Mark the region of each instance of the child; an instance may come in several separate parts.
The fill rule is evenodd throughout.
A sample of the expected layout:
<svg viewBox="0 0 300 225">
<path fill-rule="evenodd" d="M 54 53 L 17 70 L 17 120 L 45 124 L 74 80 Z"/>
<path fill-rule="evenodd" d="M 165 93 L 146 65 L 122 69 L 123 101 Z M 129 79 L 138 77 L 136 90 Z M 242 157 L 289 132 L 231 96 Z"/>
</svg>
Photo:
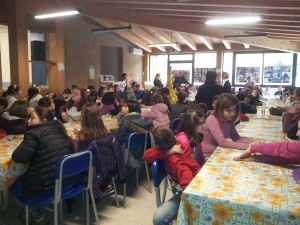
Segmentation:
<svg viewBox="0 0 300 225">
<path fill-rule="evenodd" d="M 8 104 L 8 100 L 7 102 L 6 98 L 2 97 L 0 97 L 0 116 L 4 113 L 6 108 L 7 108 Z"/>
<path fill-rule="evenodd" d="M 176 140 L 180 142 L 182 145 L 187 147 L 191 150 L 191 154 L 192 158 L 196 158 L 195 159 L 200 166 L 203 166 L 205 162 L 205 159 L 204 159 L 201 145 L 202 137 L 204 129 L 205 117 L 206 119 L 205 114 L 195 110 L 191 109 L 190 109 L 182 115 L 180 124 L 179 125 L 178 129 L 178 133 L 176 136 Z"/>
<path fill-rule="evenodd" d="M 102 138 L 108 135 L 109 133 L 105 127 L 100 115 L 99 114 L 97 105 L 94 103 L 88 103 L 83 106 L 81 113 L 82 117 L 81 122 L 81 128 L 78 132 L 78 130 L 74 130 L 74 132 L 70 136 L 72 140 L 77 141 L 77 151 L 81 151 L 85 149 L 92 141 Z"/>
<path fill-rule="evenodd" d="M 20 86 L 13 84 L 11 84 L 7 89 L 6 93 L 5 94 L 5 98 L 7 99 L 8 103 L 8 105 L 6 109 L 7 111 L 10 108 L 13 103 L 19 99 L 20 99 L 21 89 L 20 91 Z"/>
<path fill-rule="evenodd" d="M 144 118 L 153 120 L 153 125 L 154 127 L 165 126 L 169 126 L 170 124 L 170 120 L 168 114 L 168 106 L 165 104 L 162 96 L 158 94 L 156 94 L 153 96 L 152 103 L 153 101 L 153 106 L 150 111 L 146 110 L 142 112 L 141 111 L 141 116 Z"/>
<path fill-rule="evenodd" d="M 28 120 L 29 126 L 25 134 L 23 140 L 13 153 L 11 158 L 18 163 L 30 163 L 26 173 L 21 177 L 22 181 L 21 183 L 24 194 L 27 198 L 32 198 L 37 197 L 48 190 L 54 188 L 55 183 L 54 174 L 57 160 L 63 155 L 72 153 L 74 149 L 72 142 L 69 138 L 63 125 L 57 120 L 54 121 L 54 114 L 47 108 L 38 107 L 31 112 L 29 122 Z M 35 210 L 31 209 L 30 215 L 33 215 L 36 222 L 41 222 L 44 217 L 39 208 Z M 75 203 L 70 202 L 69 209 Z"/>
<path fill-rule="evenodd" d="M 166 167 L 172 174 L 180 186 L 183 191 L 199 171 L 200 167 L 195 160 L 190 157 L 190 148 L 183 144 L 181 146 L 182 150 L 182 154 L 176 154 L 177 152 L 181 152 L 177 150 L 178 144 L 182 144 L 176 140 L 174 134 L 169 128 L 158 127 L 153 130 L 153 135 L 156 146 L 156 148 L 151 148 L 147 150 L 144 154 L 144 158 L 147 162 L 151 163 L 157 159 L 163 159 Z M 156 225 L 169 224 L 175 219 L 176 219 L 180 202 L 181 193 L 178 193 L 169 200 L 160 206 L 156 211 L 153 217 L 153 224 Z"/>
<path fill-rule="evenodd" d="M 60 111 L 63 122 L 77 121 L 81 119 L 81 110 L 82 106 L 86 103 L 86 93 L 84 89 L 82 89 L 75 85 L 73 85 L 71 91 L 71 96 L 69 100 L 67 101 L 65 105 L 61 107 Z"/>
<path fill-rule="evenodd" d="M 239 116 L 240 112 L 240 104 L 236 96 L 226 93 L 222 93 L 218 98 L 213 115 L 210 115 L 206 120 L 204 132 L 204 137 L 202 142 L 202 146 L 204 157 L 209 157 L 218 146 L 227 148 L 244 149 L 248 148 L 250 142 L 246 139 L 240 137 L 236 130 L 234 123 Z"/>
</svg>

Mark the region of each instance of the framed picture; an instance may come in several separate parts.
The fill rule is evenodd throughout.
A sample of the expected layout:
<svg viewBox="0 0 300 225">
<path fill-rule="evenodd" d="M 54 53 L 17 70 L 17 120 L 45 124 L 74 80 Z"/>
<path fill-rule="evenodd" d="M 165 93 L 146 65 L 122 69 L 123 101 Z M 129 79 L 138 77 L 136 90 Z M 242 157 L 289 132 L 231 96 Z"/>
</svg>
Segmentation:
<svg viewBox="0 0 300 225">
<path fill-rule="evenodd" d="M 101 85 L 114 84 L 114 75 L 99 75 L 100 79 Z"/>
<path fill-rule="evenodd" d="M 266 66 L 265 68 L 264 66 L 263 77 L 263 84 L 266 85 L 283 85 L 281 84 L 291 85 L 291 77 L 292 67 L 290 66 Z"/>
<path fill-rule="evenodd" d="M 246 83 L 246 79 L 248 76 L 252 76 L 252 81 L 256 84 L 261 84 L 261 68 L 259 67 L 237 67 L 235 73 L 235 84 L 239 85 L 243 85 Z"/>
<path fill-rule="evenodd" d="M 206 77 L 206 73 L 209 71 L 216 71 L 216 68 L 195 68 L 194 71 L 194 84 L 197 85 L 198 85 L 205 82 Z"/>
</svg>

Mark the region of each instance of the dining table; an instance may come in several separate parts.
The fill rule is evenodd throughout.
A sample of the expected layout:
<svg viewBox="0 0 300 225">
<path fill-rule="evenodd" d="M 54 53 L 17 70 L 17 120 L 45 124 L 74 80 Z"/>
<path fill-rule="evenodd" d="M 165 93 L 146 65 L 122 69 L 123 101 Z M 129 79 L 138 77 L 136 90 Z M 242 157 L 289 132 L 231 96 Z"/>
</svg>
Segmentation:
<svg viewBox="0 0 300 225">
<path fill-rule="evenodd" d="M 295 168 L 299 168 L 300 165 L 281 165 L 244 161 L 234 161 L 233 158 L 241 154 L 243 150 L 229 148 L 217 147 L 201 169 L 188 186 L 182 193 L 180 205 L 177 218 L 177 225 L 245 225 L 251 224 L 268 225 L 300 225 L 300 186 L 293 178 L 292 173 Z M 236 126 L 237 130 L 240 135 L 248 138 L 252 141 L 268 143 L 282 141 L 290 141 L 282 131 L 281 126 L 281 116 L 273 116 L 269 114 L 268 106 L 264 105 L 265 109 L 258 108 L 257 114 L 246 114 L 250 117 L 248 122 L 242 122 Z"/>
</svg>

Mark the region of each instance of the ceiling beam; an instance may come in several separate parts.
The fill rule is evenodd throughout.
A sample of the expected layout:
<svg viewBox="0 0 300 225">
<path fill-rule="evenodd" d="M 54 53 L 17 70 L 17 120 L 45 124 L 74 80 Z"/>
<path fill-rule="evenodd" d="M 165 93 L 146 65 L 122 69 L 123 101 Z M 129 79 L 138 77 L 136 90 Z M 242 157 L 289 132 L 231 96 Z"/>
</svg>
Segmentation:
<svg viewBox="0 0 300 225">
<path fill-rule="evenodd" d="M 174 31 L 173 36 L 179 40 L 180 40 L 190 47 L 193 51 L 197 51 L 197 45 L 190 35 L 188 34 L 176 32 L 175 33 Z"/>
<path fill-rule="evenodd" d="M 112 31 L 132 43 L 143 49 L 148 52 L 152 52 L 151 48 L 147 45 L 147 43 L 140 38 L 132 34 L 127 31 Z M 117 26 L 115 22 L 108 20 L 101 19 L 101 20 L 97 18 L 92 18 L 92 19 L 100 24 L 105 27 L 113 27 Z"/>
<path fill-rule="evenodd" d="M 226 49 L 230 50 L 228 49 L 231 49 L 231 42 L 230 42 L 226 40 L 222 40 L 222 42 L 226 48 Z"/>
<path fill-rule="evenodd" d="M 212 42 L 208 39 L 204 37 L 201 36 L 200 38 L 202 42 L 206 45 L 209 50 L 213 50 L 213 46 Z"/>
</svg>

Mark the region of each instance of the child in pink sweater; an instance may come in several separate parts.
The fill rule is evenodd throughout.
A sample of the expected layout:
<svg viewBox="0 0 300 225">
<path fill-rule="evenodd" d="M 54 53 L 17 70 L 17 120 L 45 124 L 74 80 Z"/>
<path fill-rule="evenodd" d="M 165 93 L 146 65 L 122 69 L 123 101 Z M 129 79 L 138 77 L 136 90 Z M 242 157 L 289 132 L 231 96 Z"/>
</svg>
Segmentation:
<svg viewBox="0 0 300 225">
<path fill-rule="evenodd" d="M 239 116 L 240 112 L 240 104 L 238 99 L 233 94 L 224 93 L 219 95 L 218 99 L 216 103 L 214 113 L 207 118 L 205 123 L 204 136 L 202 143 L 203 153 L 204 157 L 209 157 L 218 146 L 228 148 L 242 149 L 243 150 L 248 148 L 250 141 L 245 138 L 241 137 L 236 130 L 234 123 Z"/>
</svg>

